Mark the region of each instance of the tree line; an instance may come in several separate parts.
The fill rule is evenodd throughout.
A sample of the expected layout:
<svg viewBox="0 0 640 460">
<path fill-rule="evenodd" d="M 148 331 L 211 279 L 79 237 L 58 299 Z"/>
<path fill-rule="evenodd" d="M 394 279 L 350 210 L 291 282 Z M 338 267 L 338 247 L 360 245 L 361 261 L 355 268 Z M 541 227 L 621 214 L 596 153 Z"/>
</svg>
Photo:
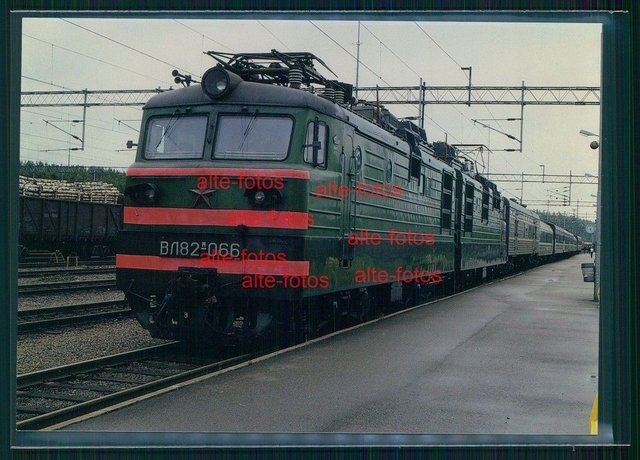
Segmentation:
<svg viewBox="0 0 640 460">
<path fill-rule="evenodd" d="M 584 241 L 593 241 L 594 235 L 587 233 L 586 228 L 589 224 L 593 225 L 595 228 L 595 222 L 577 217 L 556 212 L 548 212 L 537 210 L 533 210 L 539 215 L 542 220 L 559 226 L 570 232 L 583 238 Z"/>
</svg>

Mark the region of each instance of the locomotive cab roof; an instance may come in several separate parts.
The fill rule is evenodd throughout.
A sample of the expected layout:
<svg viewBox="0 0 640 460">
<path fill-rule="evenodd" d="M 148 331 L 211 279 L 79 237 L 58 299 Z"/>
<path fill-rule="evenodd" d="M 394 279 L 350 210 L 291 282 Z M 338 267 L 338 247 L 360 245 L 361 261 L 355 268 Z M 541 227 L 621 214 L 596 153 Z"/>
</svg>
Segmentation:
<svg viewBox="0 0 640 460">
<path fill-rule="evenodd" d="M 309 108 L 333 117 L 341 119 L 346 121 L 346 114 L 343 108 L 328 100 L 306 91 L 281 86 L 242 81 L 234 89 L 223 97 L 218 99 L 213 99 L 206 95 L 199 83 L 186 87 L 160 93 L 152 97 L 142 108 L 147 109 L 199 105 L 208 105 L 217 103 L 243 105 L 261 105 Z"/>
<path fill-rule="evenodd" d="M 353 86 L 347 83 L 327 79 L 317 72 L 313 64 L 314 60 L 331 71 L 319 58 L 309 53 L 282 53 L 272 49 L 270 53 L 249 53 L 231 54 L 210 51 L 206 53 L 219 63 L 205 72 L 200 84 L 190 84 L 191 80 L 176 78 L 176 82 L 190 83 L 185 87 L 160 93 L 151 97 L 142 109 L 151 109 L 221 104 L 228 105 L 306 108 L 349 124 L 365 135 L 375 138 L 407 156 L 418 156 L 425 163 L 441 163 L 457 169 L 465 169 L 456 164 L 457 149 L 443 142 L 429 143 L 424 129 L 408 120 L 398 119 L 379 103 L 360 101 L 351 98 Z M 494 193 L 499 194 L 494 184 L 482 179 L 479 174 L 462 171 L 472 179 L 480 180 L 485 188 L 493 189 Z M 324 89 L 310 86 L 313 84 L 323 85 Z"/>
</svg>

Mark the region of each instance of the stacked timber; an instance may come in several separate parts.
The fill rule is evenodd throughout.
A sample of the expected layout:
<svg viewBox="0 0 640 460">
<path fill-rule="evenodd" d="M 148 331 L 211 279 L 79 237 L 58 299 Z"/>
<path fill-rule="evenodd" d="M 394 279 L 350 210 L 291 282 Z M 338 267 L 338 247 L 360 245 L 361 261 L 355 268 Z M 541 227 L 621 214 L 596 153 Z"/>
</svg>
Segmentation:
<svg viewBox="0 0 640 460">
<path fill-rule="evenodd" d="M 101 182 L 80 182 L 74 183 L 80 194 L 80 200 L 84 201 L 101 202 L 116 202 L 119 194 L 118 189 L 113 185 L 105 182 Z"/>
<path fill-rule="evenodd" d="M 70 182 L 62 180 L 35 178 L 31 178 L 23 176 L 19 176 L 19 194 L 26 196 L 31 196 L 54 199 L 111 203 L 116 203 L 118 199 L 119 193 L 116 187 L 112 184 L 104 182 Z"/>
</svg>

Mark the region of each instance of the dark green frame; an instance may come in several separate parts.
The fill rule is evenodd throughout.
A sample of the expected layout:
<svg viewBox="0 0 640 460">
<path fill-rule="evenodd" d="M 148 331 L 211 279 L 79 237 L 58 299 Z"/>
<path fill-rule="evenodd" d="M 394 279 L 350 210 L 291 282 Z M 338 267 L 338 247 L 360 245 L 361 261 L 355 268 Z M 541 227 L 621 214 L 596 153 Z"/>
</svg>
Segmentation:
<svg viewBox="0 0 640 460">
<path fill-rule="evenodd" d="M 98 452 L 123 458 L 140 457 L 156 458 L 192 446 L 188 450 L 192 456 L 219 453 L 234 456 L 241 452 L 250 453 L 257 447 L 294 452 L 321 447 L 332 452 L 372 453 L 366 446 L 378 447 L 376 453 L 398 454 L 399 446 L 412 453 L 421 445 L 438 456 L 463 455 L 474 445 L 474 456 L 489 459 L 501 454 L 523 455 L 532 454 L 548 457 L 631 456 L 638 451 L 638 402 L 637 319 L 634 302 L 637 298 L 637 209 L 637 157 L 632 149 L 637 148 L 638 133 L 632 133 L 632 117 L 638 111 L 630 103 L 634 90 L 637 101 L 638 81 L 633 81 L 631 70 L 637 71 L 638 60 L 630 61 L 631 43 L 639 43 L 637 19 L 625 14 L 604 12 L 536 11 L 530 2 L 513 2 L 508 4 L 533 9 L 527 13 L 497 12 L 464 16 L 458 12 L 438 11 L 428 16 L 429 20 L 512 21 L 537 22 L 600 22 L 603 26 L 601 161 L 602 225 L 601 284 L 610 288 L 601 292 L 599 383 L 599 436 L 477 435 L 458 436 L 440 435 L 359 435 L 355 434 L 251 435 L 215 433 L 150 433 L 140 434 L 48 432 L 18 432 L 14 431 L 17 274 L 14 268 L 17 264 L 17 188 L 19 136 L 20 28 L 21 13 L 3 17 L 2 35 L 12 45 L 3 47 L 2 82 L 9 91 L 2 92 L 4 153 L 0 161 L 1 185 L 4 199 L 0 201 L 0 216 L 7 216 L 9 225 L 0 226 L 0 260 L 8 261 L 0 285 L 6 301 L 0 312 L 1 337 L 0 362 L 2 400 L 11 401 L 8 414 L 4 410 L 0 421 L 0 458 L 41 458 L 94 457 Z M 223 14 L 230 18 L 246 15 L 237 11 L 254 7 L 253 18 L 274 17 L 265 9 L 251 2 L 246 4 L 234 4 L 234 11 Z M 313 13 L 313 19 L 374 19 L 377 14 L 361 13 Z M 621 9 L 623 2 L 592 1 L 591 9 Z M 416 19 L 416 12 L 384 13 L 383 19 Z M 14 0 L 16 8 L 51 8 L 40 3 Z M 44 12 L 23 16 L 86 16 L 75 12 Z M 140 17 L 156 16 L 148 12 L 116 13 L 115 16 Z M 130 2 L 114 2 L 110 7 L 123 10 L 132 8 Z M 151 2 L 150 7 L 177 9 L 183 6 Z M 301 19 L 299 13 L 275 13 L 280 18 Z M 327 2 L 318 7 L 344 9 L 344 5 Z M 211 6 L 189 1 L 191 8 L 202 10 Z M 189 13 L 170 13 L 158 17 L 188 17 Z M 74 8 L 76 4 L 59 2 L 62 9 Z M 478 2 L 477 9 L 488 9 L 487 2 Z M 585 2 L 575 1 L 574 8 L 585 8 Z M 458 2 L 457 8 L 469 7 L 468 2 Z M 558 10 L 558 4 L 553 2 L 545 7 Z M 157 446 L 152 450 L 139 449 L 148 445 Z M 450 9 L 455 2 L 445 2 Z M 214 13 L 200 15 L 221 17 Z"/>
</svg>

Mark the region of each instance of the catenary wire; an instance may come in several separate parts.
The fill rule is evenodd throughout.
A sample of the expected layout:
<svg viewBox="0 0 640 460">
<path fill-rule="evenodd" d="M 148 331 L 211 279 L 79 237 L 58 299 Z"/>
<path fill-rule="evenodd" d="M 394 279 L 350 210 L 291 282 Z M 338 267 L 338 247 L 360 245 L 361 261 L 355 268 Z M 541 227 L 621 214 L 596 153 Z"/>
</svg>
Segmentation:
<svg viewBox="0 0 640 460">
<path fill-rule="evenodd" d="M 124 43 L 118 41 L 112 38 L 95 31 L 63 18 L 60 18 L 61 20 L 86 31 L 103 38 L 114 43 L 152 59 L 174 68 L 190 74 L 197 74 L 179 66 L 175 65 L 144 52 Z"/>
<path fill-rule="evenodd" d="M 60 46 L 48 41 L 37 38 L 27 34 L 22 34 L 25 36 L 32 39 L 40 42 L 45 43 L 62 50 L 90 59 L 103 63 L 140 76 L 151 79 L 158 82 L 165 83 L 167 81 L 160 80 L 154 77 L 137 72 L 133 70 L 101 59 L 93 56 L 87 55 L 83 53 L 64 47 Z"/>
</svg>

